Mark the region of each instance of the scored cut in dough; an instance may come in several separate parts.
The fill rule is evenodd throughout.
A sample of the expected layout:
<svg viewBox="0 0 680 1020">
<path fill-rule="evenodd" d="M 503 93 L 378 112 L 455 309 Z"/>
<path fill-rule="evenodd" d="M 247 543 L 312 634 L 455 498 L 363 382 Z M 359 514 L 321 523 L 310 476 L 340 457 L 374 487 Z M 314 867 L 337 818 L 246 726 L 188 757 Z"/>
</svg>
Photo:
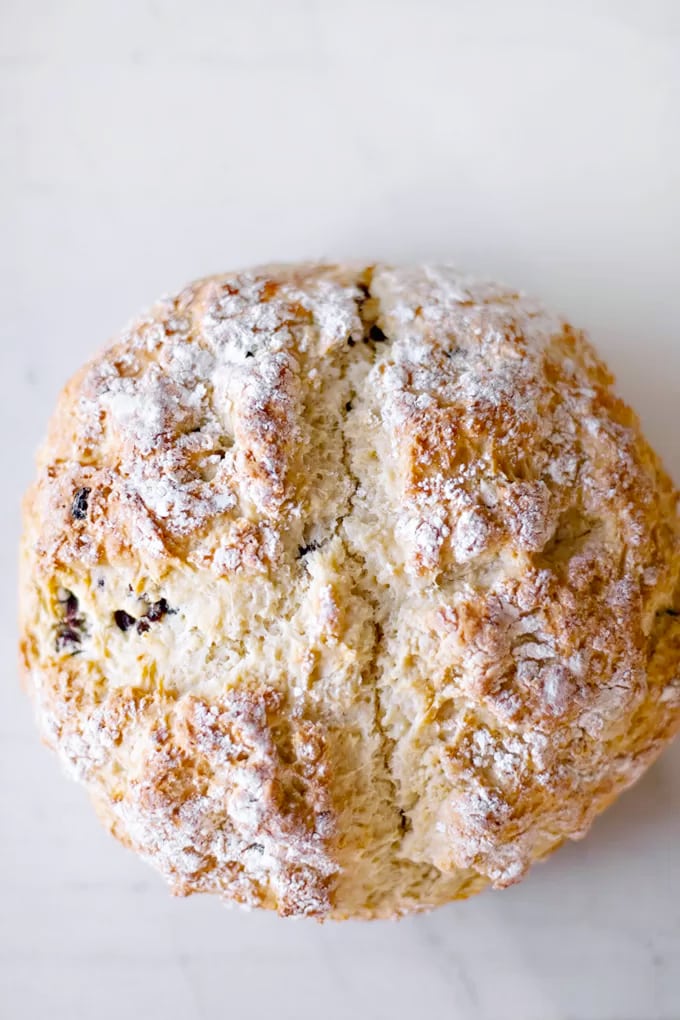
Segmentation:
<svg viewBox="0 0 680 1020">
<path fill-rule="evenodd" d="M 42 735 L 91 794 L 99 814 L 116 836 L 157 867 L 178 893 L 211 892 L 238 903 L 325 918 L 398 916 L 514 882 L 565 839 L 583 835 L 596 815 L 642 773 L 680 726 L 680 524 L 677 494 L 628 407 L 611 392 L 612 378 L 582 333 L 509 288 L 467 277 L 451 268 L 307 265 L 265 267 L 201 280 L 153 307 L 70 381 L 60 398 L 26 503 L 22 559 L 22 656 Z"/>
</svg>

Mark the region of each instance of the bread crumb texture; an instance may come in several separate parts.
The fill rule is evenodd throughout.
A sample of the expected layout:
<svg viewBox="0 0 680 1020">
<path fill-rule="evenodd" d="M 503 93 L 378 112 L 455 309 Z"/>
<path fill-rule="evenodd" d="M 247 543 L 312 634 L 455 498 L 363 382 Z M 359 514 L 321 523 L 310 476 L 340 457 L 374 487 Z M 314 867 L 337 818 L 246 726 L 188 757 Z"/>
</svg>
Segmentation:
<svg viewBox="0 0 680 1020">
<path fill-rule="evenodd" d="M 564 840 L 583 836 L 595 816 L 642 773 L 680 726 L 680 531 L 677 494 L 628 407 L 611 392 L 612 378 L 582 333 L 511 289 L 468 278 L 452 268 L 312 265 L 269 266 L 202 280 L 151 308 L 69 383 L 60 398 L 25 506 L 22 554 L 22 658 L 41 731 L 72 775 L 87 786 L 100 816 L 115 835 L 156 867 L 177 893 L 209 892 L 240 904 L 323 918 L 395 917 L 516 881 Z"/>
</svg>

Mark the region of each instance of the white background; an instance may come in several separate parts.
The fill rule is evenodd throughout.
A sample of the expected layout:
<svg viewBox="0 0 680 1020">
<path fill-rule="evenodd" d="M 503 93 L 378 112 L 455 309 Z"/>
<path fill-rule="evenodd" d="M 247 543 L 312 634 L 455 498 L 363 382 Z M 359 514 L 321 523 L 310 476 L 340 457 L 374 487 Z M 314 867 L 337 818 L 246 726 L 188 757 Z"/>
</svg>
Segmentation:
<svg viewBox="0 0 680 1020">
<path fill-rule="evenodd" d="M 233 1018 L 443 1018 L 473 1020 L 675 1020 L 680 1017 L 680 745 L 676 747 L 596 825 L 586 842 L 566 848 L 517 887 L 398 923 L 320 925 L 229 911 L 211 899 L 172 900 L 157 876 L 100 830 L 83 791 L 65 781 L 51 755 L 40 747 L 15 670 L 15 564 L 19 498 L 32 473 L 31 457 L 60 386 L 79 363 L 146 302 L 193 277 L 262 260 L 350 256 L 407 260 L 444 257 L 532 291 L 589 329 L 676 478 L 680 478 L 680 341 L 680 5 L 673 0 L 617 2 L 442 1 L 164 0 L 3 0 L 0 4 L 0 292 L 2 495 L 0 502 L 1 652 L 5 668 L 0 697 L 0 1011 L 1 1020 L 81 1020 Z"/>
</svg>

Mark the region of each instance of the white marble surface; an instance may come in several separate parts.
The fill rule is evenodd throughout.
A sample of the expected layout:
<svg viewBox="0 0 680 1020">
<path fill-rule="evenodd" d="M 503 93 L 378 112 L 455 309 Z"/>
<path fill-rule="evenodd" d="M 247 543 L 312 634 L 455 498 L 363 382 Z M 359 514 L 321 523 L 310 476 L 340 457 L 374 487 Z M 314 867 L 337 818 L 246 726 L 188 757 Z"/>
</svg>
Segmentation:
<svg viewBox="0 0 680 1020">
<path fill-rule="evenodd" d="M 401 923 L 319 925 L 228 911 L 210 899 L 172 900 L 158 878 L 99 829 L 83 792 L 66 781 L 38 741 L 15 672 L 15 560 L 19 496 L 31 474 L 31 456 L 60 385 L 85 356 L 145 302 L 203 272 L 274 258 L 363 255 L 402 259 L 446 257 L 530 289 L 589 328 L 676 476 L 680 479 L 680 344 L 678 306 L 680 227 L 680 7 L 675 0 L 442 2 L 154 0 L 4 0 L 0 8 L 0 164 L 2 451 L 0 650 L 6 666 L 0 699 L 0 1015 L 5 1020 L 108 1020 L 132 1018 L 423 1018 L 461 1020 L 668 1020 L 680 1018 L 680 745 L 599 822 L 586 842 L 567 847 L 520 886 Z"/>
</svg>

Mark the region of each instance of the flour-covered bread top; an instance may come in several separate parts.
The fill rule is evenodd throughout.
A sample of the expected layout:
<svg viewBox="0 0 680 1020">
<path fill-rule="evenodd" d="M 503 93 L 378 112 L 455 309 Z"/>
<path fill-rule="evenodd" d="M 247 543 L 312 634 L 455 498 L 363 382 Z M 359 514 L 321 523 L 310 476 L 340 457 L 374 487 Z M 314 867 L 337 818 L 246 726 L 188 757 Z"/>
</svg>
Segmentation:
<svg viewBox="0 0 680 1020">
<path fill-rule="evenodd" d="M 22 565 L 22 653 L 42 733 L 86 787 L 111 831 L 160 869 L 177 892 L 209 891 L 241 903 L 322 917 L 395 916 L 515 881 L 564 839 L 582 835 L 598 812 L 640 775 L 680 725 L 680 530 L 677 495 L 629 409 L 611 391 L 612 378 L 581 332 L 510 289 L 469 278 L 450 268 L 306 265 L 264 267 L 205 279 L 160 302 L 74 377 L 61 396 L 26 504 Z"/>
</svg>

